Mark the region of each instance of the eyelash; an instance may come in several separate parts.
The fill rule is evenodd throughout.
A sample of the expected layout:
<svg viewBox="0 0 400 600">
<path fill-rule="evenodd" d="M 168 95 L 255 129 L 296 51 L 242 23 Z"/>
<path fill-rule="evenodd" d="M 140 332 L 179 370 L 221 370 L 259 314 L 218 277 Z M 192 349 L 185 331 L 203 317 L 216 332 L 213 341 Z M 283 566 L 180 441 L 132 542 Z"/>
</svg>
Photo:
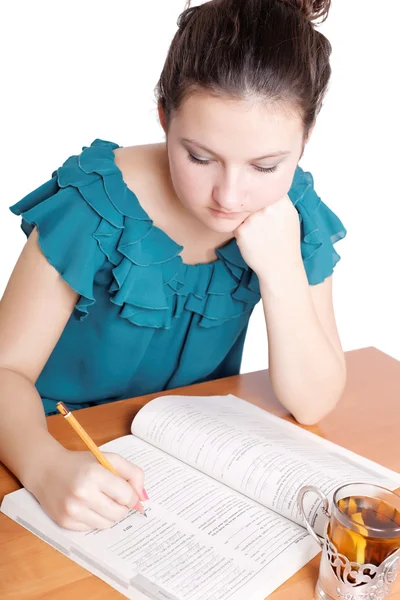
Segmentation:
<svg viewBox="0 0 400 600">
<path fill-rule="evenodd" d="M 258 171 L 264 173 L 272 173 L 276 172 L 278 167 L 276 166 L 268 168 L 263 168 L 258 166 L 254 166 L 253 168 Z"/>
<path fill-rule="evenodd" d="M 188 153 L 188 160 L 194 164 L 199 165 L 206 166 L 204 165 L 208 165 L 213 161 L 207 160 L 202 160 L 195 158 L 192 154 Z M 269 168 L 264 168 L 257 166 L 253 166 L 253 168 L 259 172 L 266 173 L 272 173 L 276 172 L 277 168 L 278 168 L 276 164 L 276 166 Z"/>
</svg>

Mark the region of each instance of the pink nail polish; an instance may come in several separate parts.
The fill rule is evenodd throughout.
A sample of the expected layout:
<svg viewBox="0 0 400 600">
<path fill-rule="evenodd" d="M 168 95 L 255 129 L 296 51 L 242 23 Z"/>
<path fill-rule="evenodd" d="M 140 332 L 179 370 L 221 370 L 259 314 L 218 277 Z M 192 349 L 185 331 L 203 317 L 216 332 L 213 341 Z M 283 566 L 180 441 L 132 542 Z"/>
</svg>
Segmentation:
<svg viewBox="0 0 400 600">
<path fill-rule="evenodd" d="M 145 501 L 149 500 L 148 494 L 147 493 L 145 489 L 143 487 L 142 494 L 142 495 Z"/>
<path fill-rule="evenodd" d="M 140 502 L 139 500 L 134 506 L 133 508 L 138 511 L 143 514 L 144 513 L 144 509 L 141 503 Z"/>
</svg>

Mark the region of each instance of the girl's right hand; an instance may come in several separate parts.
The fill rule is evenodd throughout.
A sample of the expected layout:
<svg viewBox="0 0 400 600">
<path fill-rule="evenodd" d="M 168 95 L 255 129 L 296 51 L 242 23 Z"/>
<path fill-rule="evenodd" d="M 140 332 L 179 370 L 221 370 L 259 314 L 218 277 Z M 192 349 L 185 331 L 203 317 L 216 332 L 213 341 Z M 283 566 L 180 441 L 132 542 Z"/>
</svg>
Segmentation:
<svg viewBox="0 0 400 600">
<path fill-rule="evenodd" d="M 126 516 L 131 509 L 138 508 L 138 500 L 146 500 L 147 496 L 143 489 L 144 475 L 141 469 L 117 454 L 107 453 L 107 457 L 120 476 L 118 477 L 102 466 L 90 452 L 71 451 L 60 447 L 60 452 L 55 454 L 45 468 L 30 486 L 30 490 L 37 499 L 47 514 L 58 524 L 67 529 L 81 531 L 107 528 Z"/>
<path fill-rule="evenodd" d="M 66 282 L 45 257 L 40 248 L 37 229 L 33 229 L 17 263 L 0 303 L 0 459 L 38 500 L 44 509 L 55 522 L 66 528 L 77 530 L 89 530 L 95 528 L 105 528 L 122 518 L 143 498 L 143 471 L 118 455 L 109 455 L 110 460 L 120 477 L 113 474 L 100 465 L 91 453 L 68 451 L 53 438 L 47 429 L 42 401 L 35 385 L 73 312 L 79 296 Z"/>
</svg>

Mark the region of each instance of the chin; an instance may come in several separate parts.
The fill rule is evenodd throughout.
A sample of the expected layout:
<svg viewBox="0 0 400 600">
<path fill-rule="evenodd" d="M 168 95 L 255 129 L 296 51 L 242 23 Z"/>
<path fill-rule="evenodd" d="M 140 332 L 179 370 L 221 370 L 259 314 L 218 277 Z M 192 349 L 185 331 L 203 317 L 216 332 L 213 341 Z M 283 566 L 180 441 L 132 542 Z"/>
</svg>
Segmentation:
<svg viewBox="0 0 400 600">
<path fill-rule="evenodd" d="M 240 219 L 234 220 L 226 219 L 204 218 L 204 217 L 200 219 L 207 228 L 216 233 L 231 233 L 235 231 L 241 224 L 244 221 Z"/>
<path fill-rule="evenodd" d="M 208 227 L 213 231 L 217 233 L 233 233 L 238 228 L 241 223 L 242 222 L 238 222 L 230 221 L 231 222 L 212 223 L 208 223 Z"/>
</svg>

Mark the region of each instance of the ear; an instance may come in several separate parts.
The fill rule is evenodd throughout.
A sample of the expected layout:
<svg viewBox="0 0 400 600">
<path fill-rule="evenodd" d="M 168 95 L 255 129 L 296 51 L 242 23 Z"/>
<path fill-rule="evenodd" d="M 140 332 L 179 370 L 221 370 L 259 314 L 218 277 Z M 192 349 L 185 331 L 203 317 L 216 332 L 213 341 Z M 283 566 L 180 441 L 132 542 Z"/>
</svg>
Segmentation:
<svg viewBox="0 0 400 600">
<path fill-rule="evenodd" d="M 167 133 L 166 121 L 165 116 L 165 112 L 163 107 L 162 106 L 161 101 L 159 101 L 158 104 L 158 113 L 160 124 L 164 131 L 164 133 Z"/>
</svg>

